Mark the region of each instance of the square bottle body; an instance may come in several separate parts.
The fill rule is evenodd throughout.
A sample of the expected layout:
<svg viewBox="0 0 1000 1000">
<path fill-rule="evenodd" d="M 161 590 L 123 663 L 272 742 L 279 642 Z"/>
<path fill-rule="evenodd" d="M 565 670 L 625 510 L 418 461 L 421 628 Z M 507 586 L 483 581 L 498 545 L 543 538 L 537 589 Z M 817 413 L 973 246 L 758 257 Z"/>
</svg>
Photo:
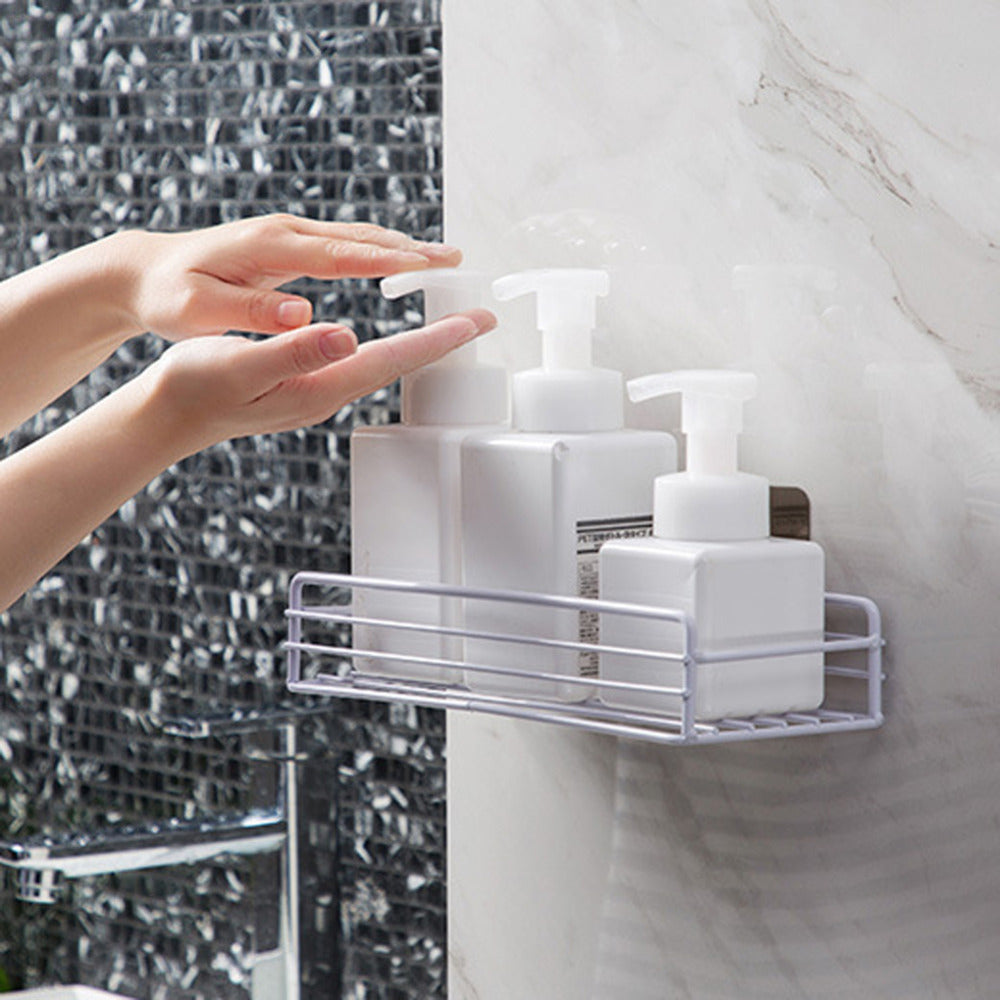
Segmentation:
<svg viewBox="0 0 1000 1000">
<path fill-rule="evenodd" d="M 393 426 L 362 428 L 352 434 L 351 477 L 352 574 L 431 584 L 461 582 L 460 482 L 460 452 L 463 439 L 481 427 Z M 352 606 L 355 615 L 406 624 L 458 626 L 461 600 L 454 598 L 355 587 Z M 462 658 L 461 638 L 371 624 L 355 624 L 353 642 L 356 648 L 404 656 L 456 661 Z M 379 658 L 357 657 L 354 664 L 360 672 L 439 683 L 460 683 L 463 674 L 458 668 Z"/>
<path fill-rule="evenodd" d="M 610 542 L 601 552 L 601 597 L 610 600 L 681 611 L 693 619 L 699 655 L 785 644 L 820 644 L 824 634 L 824 554 L 820 546 L 812 542 L 773 538 L 727 543 L 700 543 L 653 538 Z M 700 721 L 814 710 L 824 697 L 824 659 L 821 651 L 697 664 L 695 683 L 695 718 Z M 683 626 L 678 623 L 608 614 L 602 616 L 601 639 L 608 645 L 675 653 L 684 652 Z M 683 666 L 677 662 L 638 658 L 616 653 L 601 653 L 601 679 L 631 683 L 684 687 Z M 679 696 L 610 688 L 601 692 L 606 703 L 680 716 L 681 702 Z"/>
<path fill-rule="evenodd" d="M 676 443 L 670 434 L 655 431 L 621 430 L 596 433 L 509 433 L 469 437 L 462 447 L 463 580 L 467 586 L 597 598 L 598 547 L 609 537 L 646 536 L 651 532 L 652 483 L 656 476 L 676 469 Z M 598 642 L 598 615 L 536 606 L 467 600 L 464 621 L 467 629 L 510 635 L 530 635 L 571 642 Z M 469 638 L 465 650 L 468 663 L 556 674 L 572 678 L 597 676 L 597 654 Z M 588 685 L 467 671 L 466 683 L 477 692 L 574 700 L 587 699 L 594 690 Z"/>
</svg>

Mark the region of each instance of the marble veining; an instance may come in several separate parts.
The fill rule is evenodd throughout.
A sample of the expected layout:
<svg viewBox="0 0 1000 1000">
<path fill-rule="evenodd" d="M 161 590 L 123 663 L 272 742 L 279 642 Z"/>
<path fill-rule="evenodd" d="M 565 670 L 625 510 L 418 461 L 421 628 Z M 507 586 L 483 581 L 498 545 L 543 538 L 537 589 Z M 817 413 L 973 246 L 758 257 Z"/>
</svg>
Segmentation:
<svg viewBox="0 0 1000 1000">
<path fill-rule="evenodd" d="M 1000 637 L 996 616 L 1000 558 L 1000 299 L 998 269 L 1000 123 L 989 111 L 1000 86 L 1000 11 L 976 0 L 951 5 L 811 4 L 804 0 L 516 1 L 499 12 L 483 0 L 469 0 L 445 10 L 445 232 L 477 265 L 500 272 L 522 263 L 606 266 L 613 291 L 602 307 L 597 356 L 627 374 L 717 364 L 752 369 L 762 393 L 748 408 L 741 455 L 747 469 L 808 490 L 815 536 L 827 552 L 827 587 L 873 596 L 883 609 L 888 640 L 887 726 L 875 733 L 690 752 L 589 740 L 524 723 L 449 719 L 449 941 L 453 997 L 498 1000 L 516 996 L 729 1000 L 746 996 L 822 999 L 845 996 L 963 1000 L 989 996 L 1000 967 L 994 932 L 999 925 Z M 503 308 L 508 340 L 490 348 L 514 370 L 537 357 L 529 311 Z M 631 409 L 634 424 L 678 426 L 676 407 Z"/>
<path fill-rule="evenodd" d="M 984 408 L 996 411 L 1000 373 L 1000 339 L 995 334 L 1000 307 L 1000 258 L 997 223 L 976 199 L 983 196 L 989 205 L 995 200 L 995 178 L 993 191 L 956 184 L 956 173 L 975 150 L 963 150 L 943 129 L 939 133 L 922 117 L 924 92 L 938 89 L 942 75 L 922 74 L 904 106 L 878 90 L 861 68 L 837 67 L 822 59 L 796 31 L 799 21 L 813 18 L 793 8 L 785 20 L 774 5 L 761 3 L 757 13 L 770 38 L 754 97 L 744 105 L 743 121 L 774 154 L 810 168 L 847 211 L 865 223 L 874 249 L 883 257 L 898 287 L 894 299 L 908 322 L 942 346 L 953 367 Z M 843 10 L 836 26 L 824 21 L 821 28 L 847 34 L 848 45 L 855 39 Z M 920 169 L 927 162 L 951 166 L 939 171 Z M 992 71 L 991 65 L 979 65 L 980 77 Z M 961 105 L 966 95 L 956 91 L 954 105 Z M 969 28 L 981 27 L 970 17 Z"/>
</svg>

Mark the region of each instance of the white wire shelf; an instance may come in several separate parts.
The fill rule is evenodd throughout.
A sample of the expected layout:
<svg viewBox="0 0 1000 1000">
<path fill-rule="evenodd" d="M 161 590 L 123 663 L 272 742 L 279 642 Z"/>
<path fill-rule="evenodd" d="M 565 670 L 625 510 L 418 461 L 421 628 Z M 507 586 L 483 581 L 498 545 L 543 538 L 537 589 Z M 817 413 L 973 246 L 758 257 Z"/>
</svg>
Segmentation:
<svg viewBox="0 0 1000 1000">
<path fill-rule="evenodd" d="M 304 571 L 293 578 L 288 596 L 287 685 L 293 693 L 402 703 L 533 720 L 621 737 L 674 745 L 698 745 L 874 729 L 882 724 L 883 643 L 879 609 L 870 599 L 846 594 L 826 594 L 827 630 L 822 641 L 699 652 L 693 619 L 677 610 L 525 592 L 490 590 Z M 699 667 L 703 665 L 822 652 L 827 690 L 822 706 L 812 711 L 699 721 L 695 715 Z M 617 615 L 674 622 L 683 639 L 679 650 L 661 651 L 563 639 L 544 634 L 515 634 L 464 627 L 454 609 L 469 607 L 469 602 L 544 610 L 552 614 Z M 671 665 L 682 682 L 673 686 L 584 677 L 531 669 L 532 657 L 598 656 L 607 653 Z M 390 595 L 398 609 L 415 600 L 450 609 L 430 618 L 450 622 L 404 620 L 400 615 L 359 614 L 355 593 Z M 507 664 L 467 661 L 462 651 L 473 641 L 481 649 L 505 649 Z M 677 709 L 668 711 L 616 704 L 621 697 L 641 702 L 671 702 Z M 380 637 L 375 646 L 354 645 L 358 636 Z M 512 692 L 479 690 L 479 686 L 514 687 Z M 426 655 L 427 644 L 448 652 Z M 509 665 L 512 649 L 518 650 L 517 666 Z M 828 630 L 836 617 L 838 629 Z"/>
</svg>

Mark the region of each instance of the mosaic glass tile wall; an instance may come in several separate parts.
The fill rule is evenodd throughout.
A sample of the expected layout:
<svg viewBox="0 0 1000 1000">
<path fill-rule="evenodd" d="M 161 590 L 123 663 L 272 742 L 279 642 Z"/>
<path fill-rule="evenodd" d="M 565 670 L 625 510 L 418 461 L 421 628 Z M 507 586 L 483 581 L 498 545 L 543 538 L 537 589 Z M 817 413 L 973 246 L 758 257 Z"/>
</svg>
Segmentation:
<svg viewBox="0 0 1000 1000">
<path fill-rule="evenodd" d="M 440 33 L 437 0 L 242 3 L 190 0 L 7 0 L 0 8 L 0 273 L 9 274 L 121 227 L 192 228 L 277 209 L 339 220 L 373 221 L 428 238 L 440 237 Z M 283 591 L 294 570 L 348 568 L 348 434 L 356 421 L 385 422 L 395 416 L 396 395 L 388 390 L 342 412 L 325 427 L 222 445 L 169 470 L 82 544 L 0 622 L 0 837 L 246 809 L 273 800 L 276 769 L 270 723 L 250 732 L 215 731 L 198 741 L 170 734 L 164 720 L 232 712 L 269 714 L 283 706 Z M 437 713 L 349 704 L 336 710 L 324 705 L 300 724 L 303 875 L 302 913 L 306 998 L 399 998 L 444 996 L 444 723 Z M 48 907 L 16 902 L 9 880 L 0 890 L 0 963 L 19 983 L 82 982 L 150 1000 L 247 998 L 249 957 L 263 942 L 272 887 L 260 862 L 236 861 L 77 881 L 64 901 Z M 350 321 L 362 339 L 394 332 L 419 318 L 362 281 L 325 285 L 303 282 L 295 289 L 312 297 L 318 317 Z M 69 418 L 147 364 L 162 348 L 149 336 L 129 343 L 107 365 L 2 443 L 7 454 Z"/>
</svg>

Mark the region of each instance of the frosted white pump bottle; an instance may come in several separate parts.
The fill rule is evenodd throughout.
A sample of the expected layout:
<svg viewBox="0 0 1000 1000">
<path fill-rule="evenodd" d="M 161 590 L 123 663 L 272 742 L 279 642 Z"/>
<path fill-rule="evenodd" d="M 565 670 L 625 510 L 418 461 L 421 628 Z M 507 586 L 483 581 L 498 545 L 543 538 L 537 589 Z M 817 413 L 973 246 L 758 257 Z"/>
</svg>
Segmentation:
<svg viewBox="0 0 1000 1000">
<path fill-rule="evenodd" d="M 597 551 L 603 540 L 625 534 L 649 534 L 652 522 L 649 484 L 657 474 L 676 469 L 676 442 L 668 433 L 624 429 L 624 388 L 621 373 L 591 366 L 591 335 L 596 323 L 596 299 L 608 293 L 609 276 L 601 270 L 551 269 L 512 274 L 493 283 L 494 295 L 502 300 L 529 294 L 538 295 L 538 326 L 543 334 L 542 367 L 516 374 L 512 381 L 513 431 L 468 437 L 462 446 L 463 580 L 470 587 L 517 590 L 559 595 L 597 597 Z M 470 637 L 465 644 L 469 663 L 550 673 L 576 679 L 571 683 L 468 671 L 466 680 L 472 690 L 580 701 L 593 691 L 578 679 L 597 676 L 597 656 L 588 652 L 533 648 Z M 534 606 L 468 601 L 464 624 L 472 631 L 530 635 L 572 641 L 597 642 L 597 616 Z"/>
<path fill-rule="evenodd" d="M 742 428 L 742 405 L 756 393 L 756 375 L 742 372 L 703 370 L 649 376 L 629 382 L 630 397 L 636 401 L 674 392 L 682 392 L 682 426 L 687 438 L 687 471 L 657 478 L 654 487 L 654 538 L 610 541 L 600 555 L 601 595 L 603 599 L 685 611 L 694 621 L 698 654 L 776 646 L 821 643 L 824 618 L 824 560 L 822 548 L 812 542 L 769 537 L 769 485 L 765 478 L 737 471 L 737 437 Z M 819 652 L 699 663 L 696 675 L 695 719 L 703 720 L 816 709 L 823 700 L 823 654 Z M 675 652 L 684 648 L 680 624 L 608 614 L 602 617 L 602 642 L 617 646 Z M 601 677 L 608 680 L 677 688 L 684 683 L 680 664 L 601 653 Z M 679 697 L 610 688 L 602 691 L 605 702 L 679 715 Z"/>
<path fill-rule="evenodd" d="M 461 583 L 460 448 L 463 439 L 475 431 L 504 428 L 508 424 L 509 404 L 508 378 L 504 369 L 477 364 L 477 344 L 470 343 L 402 379 L 402 424 L 359 428 L 351 437 L 351 473 L 352 570 L 355 575 L 425 583 Z M 482 306 L 488 298 L 488 282 L 483 274 L 453 268 L 395 275 L 381 281 L 382 293 L 391 299 L 423 290 L 425 319 L 428 323 L 454 312 Z M 458 625 L 458 599 L 354 588 L 354 615 L 410 624 Z M 461 641 L 454 637 L 375 625 L 354 624 L 354 646 L 406 657 L 454 660 L 461 659 Z M 354 661 L 360 671 L 433 682 L 461 681 L 461 670 L 414 660 L 365 657 Z"/>
</svg>

